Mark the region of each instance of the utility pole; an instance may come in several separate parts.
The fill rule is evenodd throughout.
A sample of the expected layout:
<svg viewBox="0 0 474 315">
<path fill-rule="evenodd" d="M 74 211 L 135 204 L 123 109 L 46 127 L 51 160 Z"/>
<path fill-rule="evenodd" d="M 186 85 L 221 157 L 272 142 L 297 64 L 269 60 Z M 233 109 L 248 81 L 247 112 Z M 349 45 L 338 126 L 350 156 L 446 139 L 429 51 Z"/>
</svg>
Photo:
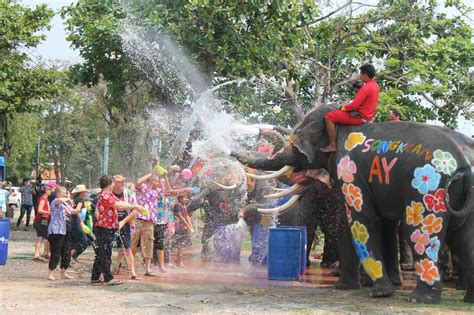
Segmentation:
<svg viewBox="0 0 474 315">
<path fill-rule="evenodd" d="M 38 140 L 37 151 L 37 175 L 41 174 L 40 173 L 40 141 L 41 137 L 39 136 Z"/>
<path fill-rule="evenodd" d="M 110 117 L 108 112 L 106 112 L 105 117 L 105 135 L 104 142 L 103 159 L 103 163 L 102 174 L 108 174 L 108 167 L 109 147 L 109 132 L 110 134 L 109 125 Z"/>
</svg>

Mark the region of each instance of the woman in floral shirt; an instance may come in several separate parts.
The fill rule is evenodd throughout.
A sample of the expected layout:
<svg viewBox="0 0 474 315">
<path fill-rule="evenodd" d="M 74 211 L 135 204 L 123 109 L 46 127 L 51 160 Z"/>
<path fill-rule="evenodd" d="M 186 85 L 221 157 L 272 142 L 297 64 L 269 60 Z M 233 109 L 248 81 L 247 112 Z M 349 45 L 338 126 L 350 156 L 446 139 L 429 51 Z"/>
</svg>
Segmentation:
<svg viewBox="0 0 474 315">
<path fill-rule="evenodd" d="M 50 203 L 50 211 L 51 217 L 48 229 L 48 239 L 50 243 L 51 253 L 51 257 L 49 263 L 49 267 L 48 280 L 56 280 L 53 273 L 61 259 L 61 279 L 71 279 L 72 277 L 67 274 L 66 271 L 70 264 L 71 252 L 71 215 L 75 214 L 72 208 L 72 202 L 67 196 L 66 188 L 62 187 L 57 187 L 55 191 L 57 197 Z"/>
<path fill-rule="evenodd" d="M 108 175 L 103 175 L 100 179 L 99 183 L 102 190 L 98 197 L 96 208 L 96 212 L 97 220 L 94 227 L 94 233 L 96 237 L 96 247 L 95 245 L 96 256 L 94 261 L 91 279 L 91 283 L 99 283 L 101 274 L 103 275 L 105 282 L 109 285 L 117 285 L 123 283 L 113 278 L 111 270 L 112 243 L 116 232 L 137 215 L 139 211 L 144 211 L 144 207 L 137 205 L 133 205 L 119 200 L 113 193 L 114 181 L 112 176 Z M 119 222 L 117 210 L 134 210 L 129 213 L 126 218 Z"/>
</svg>

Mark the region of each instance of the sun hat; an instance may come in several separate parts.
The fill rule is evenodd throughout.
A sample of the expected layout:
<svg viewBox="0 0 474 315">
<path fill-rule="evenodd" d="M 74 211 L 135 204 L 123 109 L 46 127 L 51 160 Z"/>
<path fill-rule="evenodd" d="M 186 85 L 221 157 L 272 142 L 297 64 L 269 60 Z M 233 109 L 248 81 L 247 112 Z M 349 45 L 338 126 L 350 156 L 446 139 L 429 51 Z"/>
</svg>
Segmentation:
<svg viewBox="0 0 474 315">
<path fill-rule="evenodd" d="M 77 185 L 71 193 L 74 194 L 79 193 L 86 192 L 88 191 L 85 185 L 79 184 L 81 185 Z"/>
</svg>

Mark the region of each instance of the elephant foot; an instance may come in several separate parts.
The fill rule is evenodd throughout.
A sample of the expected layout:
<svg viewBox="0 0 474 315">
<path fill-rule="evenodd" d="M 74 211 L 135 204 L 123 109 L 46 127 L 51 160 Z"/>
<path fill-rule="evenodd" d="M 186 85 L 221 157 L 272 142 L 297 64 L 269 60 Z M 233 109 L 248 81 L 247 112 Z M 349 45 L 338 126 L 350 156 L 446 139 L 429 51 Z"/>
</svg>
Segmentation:
<svg viewBox="0 0 474 315">
<path fill-rule="evenodd" d="M 389 281 L 380 280 L 375 282 L 373 287 L 368 294 L 372 297 L 385 297 L 390 296 L 394 293 L 395 289 L 390 281 Z"/>
<path fill-rule="evenodd" d="M 366 287 L 370 287 L 374 285 L 374 283 L 373 281 L 365 271 L 363 268 L 361 268 L 359 269 L 360 277 L 360 282 L 362 286 Z"/>
<path fill-rule="evenodd" d="M 474 291 L 470 292 L 468 291 L 463 300 L 464 302 L 469 303 L 474 303 Z"/>
<path fill-rule="evenodd" d="M 441 295 L 442 291 L 441 282 L 436 282 L 433 286 L 429 286 L 429 285 L 423 282 L 418 281 L 417 285 L 415 289 L 409 296 L 409 301 L 413 303 L 421 303 L 432 304 L 439 303 L 441 299 Z"/>
<path fill-rule="evenodd" d="M 409 302 L 414 303 L 415 303 L 436 304 L 440 302 L 441 298 L 441 292 L 435 292 L 427 293 L 429 292 L 416 291 L 416 290 L 410 294 L 409 297 Z"/>
<path fill-rule="evenodd" d="M 360 289 L 360 287 L 361 287 L 359 282 L 355 280 L 345 281 L 341 281 L 341 279 L 339 279 L 335 284 L 335 289 L 340 290 L 347 290 Z"/>
<path fill-rule="evenodd" d="M 456 290 L 466 290 L 467 286 L 467 284 L 464 278 L 463 277 L 459 277 L 456 283 Z"/>
</svg>

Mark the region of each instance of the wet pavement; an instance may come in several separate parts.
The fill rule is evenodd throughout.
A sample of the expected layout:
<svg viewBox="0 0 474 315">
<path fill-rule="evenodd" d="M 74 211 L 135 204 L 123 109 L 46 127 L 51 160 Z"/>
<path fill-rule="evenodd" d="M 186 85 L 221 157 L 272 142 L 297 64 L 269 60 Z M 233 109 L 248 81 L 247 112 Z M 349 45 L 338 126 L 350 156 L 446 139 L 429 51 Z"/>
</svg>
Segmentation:
<svg viewBox="0 0 474 315">
<path fill-rule="evenodd" d="M 213 284 L 218 285 L 233 284 L 253 286 L 276 287 L 297 287 L 320 288 L 334 288 L 334 284 L 339 278 L 331 276 L 331 269 L 318 267 L 321 261 L 311 258 L 312 264 L 301 277 L 299 281 L 286 281 L 268 280 L 267 266 L 255 266 L 250 263 L 248 259 L 250 251 L 241 251 L 240 262 L 224 263 L 220 263 L 212 261 L 205 262 L 201 257 L 199 249 L 188 250 L 183 259 L 184 263 L 184 268 L 169 267 L 166 273 L 157 272 L 155 267 L 156 275 L 153 277 L 141 276 L 143 282 L 152 283 L 174 283 Z M 402 272 L 403 279 L 403 286 L 397 290 L 409 292 L 414 289 L 416 282 L 414 272 Z M 128 280 L 128 274 L 123 267 L 120 274 L 116 276 L 120 280 Z M 454 290 L 454 283 L 451 282 L 442 284 L 445 290 Z M 140 266 L 137 269 L 139 274 L 143 273 Z"/>
</svg>

